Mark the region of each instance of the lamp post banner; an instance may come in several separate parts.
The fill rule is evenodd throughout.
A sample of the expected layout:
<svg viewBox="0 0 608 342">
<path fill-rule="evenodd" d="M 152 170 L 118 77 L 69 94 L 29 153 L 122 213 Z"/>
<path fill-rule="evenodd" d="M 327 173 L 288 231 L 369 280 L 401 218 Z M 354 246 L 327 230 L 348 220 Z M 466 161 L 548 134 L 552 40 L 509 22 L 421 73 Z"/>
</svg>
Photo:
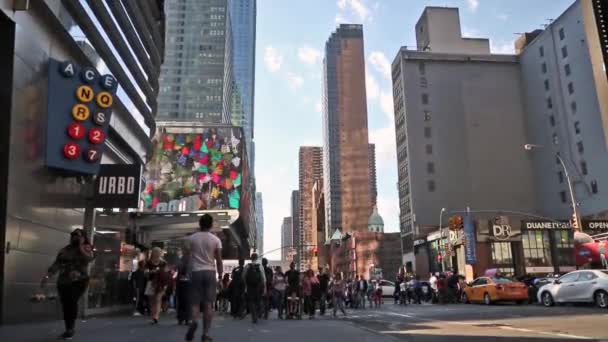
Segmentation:
<svg viewBox="0 0 608 342">
<path fill-rule="evenodd" d="M 475 228 L 473 220 L 471 213 L 467 209 L 467 211 L 464 217 L 464 233 L 465 255 L 465 260 L 466 264 L 471 265 L 476 264 L 476 239 Z"/>
</svg>

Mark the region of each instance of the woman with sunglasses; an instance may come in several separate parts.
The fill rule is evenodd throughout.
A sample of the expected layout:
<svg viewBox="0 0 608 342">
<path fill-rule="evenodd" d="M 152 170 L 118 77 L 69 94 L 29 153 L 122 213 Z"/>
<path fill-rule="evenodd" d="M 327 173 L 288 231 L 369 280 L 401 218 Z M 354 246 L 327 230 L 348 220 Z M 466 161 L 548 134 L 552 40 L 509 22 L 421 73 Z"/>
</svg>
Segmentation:
<svg viewBox="0 0 608 342">
<path fill-rule="evenodd" d="M 42 279 L 41 286 L 44 287 L 49 279 L 53 276 L 58 273 L 57 285 L 57 289 L 60 299 L 64 317 L 65 331 L 60 337 L 62 339 L 70 339 L 74 336 L 75 330 L 75 324 L 78 313 L 78 301 L 85 291 L 89 283 L 88 265 L 94 258 L 93 248 L 82 229 L 76 229 L 70 235 L 70 244 L 60 250 L 55 261 L 48 270 L 46 276 Z"/>
</svg>

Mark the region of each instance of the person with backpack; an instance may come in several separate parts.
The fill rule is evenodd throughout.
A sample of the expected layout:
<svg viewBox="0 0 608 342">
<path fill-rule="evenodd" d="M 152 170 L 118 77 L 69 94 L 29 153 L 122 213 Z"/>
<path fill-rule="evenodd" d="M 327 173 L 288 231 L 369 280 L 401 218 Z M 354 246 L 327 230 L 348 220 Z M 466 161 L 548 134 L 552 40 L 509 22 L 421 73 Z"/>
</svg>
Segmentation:
<svg viewBox="0 0 608 342">
<path fill-rule="evenodd" d="M 266 282 L 266 294 L 263 299 L 264 319 L 267 320 L 271 309 L 272 300 L 273 286 L 273 273 L 272 269 L 268 265 L 268 261 L 266 258 L 262 258 L 262 264 L 264 271 Z"/>
<path fill-rule="evenodd" d="M 261 313 L 262 300 L 266 295 L 266 280 L 263 266 L 259 263 L 257 254 L 254 252 L 251 256 L 251 262 L 245 269 L 243 276 L 246 288 L 246 298 L 249 310 L 251 314 L 253 323 L 257 324 L 258 317 Z"/>
<path fill-rule="evenodd" d="M 232 315 L 234 319 L 243 318 L 244 300 L 245 285 L 243 273 L 244 271 L 244 259 L 240 258 L 238 262 L 239 266 L 234 268 L 231 275 L 231 281 L 229 286 L 231 315 Z"/>
</svg>

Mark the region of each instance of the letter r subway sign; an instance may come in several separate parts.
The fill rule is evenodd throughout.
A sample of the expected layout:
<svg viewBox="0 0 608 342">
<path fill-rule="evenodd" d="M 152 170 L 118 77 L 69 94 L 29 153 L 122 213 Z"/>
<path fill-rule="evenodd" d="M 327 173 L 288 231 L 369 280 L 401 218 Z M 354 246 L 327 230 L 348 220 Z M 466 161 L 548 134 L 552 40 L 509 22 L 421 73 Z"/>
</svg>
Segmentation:
<svg viewBox="0 0 608 342">
<path fill-rule="evenodd" d="M 116 91 L 118 85 L 116 79 L 110 75 L 99 75 L 94 68 L 80 66 L 68 61 L 62 62 L 50 58 L 49 65 L 49 76 L 47 110 L 46 141 L 46 165 L 50 168 L 69 172 L 71 174 L 94 174 L 98 173 L 106 139 Z"/>
</svg>

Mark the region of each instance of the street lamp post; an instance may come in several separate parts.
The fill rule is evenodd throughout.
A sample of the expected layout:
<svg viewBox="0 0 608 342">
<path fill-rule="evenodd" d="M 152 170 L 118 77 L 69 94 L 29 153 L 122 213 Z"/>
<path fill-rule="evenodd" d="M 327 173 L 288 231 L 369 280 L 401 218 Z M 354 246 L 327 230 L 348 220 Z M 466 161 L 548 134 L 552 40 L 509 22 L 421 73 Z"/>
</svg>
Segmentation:
<svg viewBox="0 0 608 342">
<path fill-rule="evenodd" d="M 575 218 L 578 224 L 579 221 L 578 214 L 576 205 L 576 201 L 571 179 L 564 161 L 558 153 L 555 153 L 556 158 L 560 163 L 564 171 L 565 176 L 568 184 L 571 201 L 573 213 L 573 218 Z M 535 149 L 543 148 L 543 145 L 529 144 L 524 144 L 524 150 L 531 151 Z M 577 224 L 574 228 L 576 230 L 580 229 Z"/>
<path fill-rule="evenodd" d="M 441 245 L 443 240 L 442 219 L 444 212 L 447 212 L 446 208 L 442 208 L 440 212 L 439 225 L 439 239 L 437 244 L 437 248 L 438 254 L 442 256 L 441 261 L 439 264 L 440 270 L 438 271 L 443 272 L 443 264 L 444 262 L 442 253 L 441 249 Z"/>
</svg>

